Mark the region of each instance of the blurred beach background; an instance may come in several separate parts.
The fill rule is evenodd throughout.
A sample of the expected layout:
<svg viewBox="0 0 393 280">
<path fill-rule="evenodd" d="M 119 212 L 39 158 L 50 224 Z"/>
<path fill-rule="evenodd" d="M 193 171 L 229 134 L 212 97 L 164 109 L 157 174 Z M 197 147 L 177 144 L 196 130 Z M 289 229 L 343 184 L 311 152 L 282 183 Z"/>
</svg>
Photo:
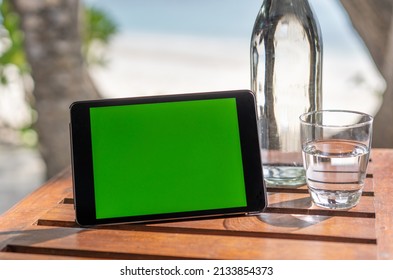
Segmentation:
<svg viewBox="0 0 393 280">
<path fill-rule="evenodd" d="M 199 92 L 221 90 L 250 89 L 250 68 L 249 47 L 252 28 L 262 0 L 164 0 L 130 0 L 85 0 L 84 4 L 102 9 L 117 24 L 118 32 L 107 47 L 96 45 L 97 50 L 104 55 L 106 62 L 104 67 L 93 67 L 89 70 L 96 87 L 104 97 L 122 97 Z M 309 0 L 319 21 L 322 32 L 324 48 L 323 73 L 323 109 L 347 109 L 361 111 L 374 115 L 378 111 L 385 88 L 385 82 L 377 70 L 366 48 L 354 30 L 344 10 L 337 0 Z M 23 144 L 35 135 L 27 135 L 25 141 L 21 141 L 18 135 L 5 130 L 0 130 L 0 214 L 8 209 L 19 200 L 42 184 L 45 179 L 45 166 L 36 148 Z M 31 118 L 28 107 L 25 103 L 23 89 L 15 77 L 15 81 L 6 88 L 0 88 L 0 118 L 16 127 L 21 126 Z"/>
</svg>

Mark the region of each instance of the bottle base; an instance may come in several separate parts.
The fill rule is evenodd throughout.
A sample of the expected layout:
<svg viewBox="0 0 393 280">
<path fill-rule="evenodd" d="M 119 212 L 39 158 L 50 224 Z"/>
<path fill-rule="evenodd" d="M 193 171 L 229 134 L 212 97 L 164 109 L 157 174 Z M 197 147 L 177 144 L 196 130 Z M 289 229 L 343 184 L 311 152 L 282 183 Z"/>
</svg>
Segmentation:
<svg viewBox="0 0 393 280">
<path fill-rule="evenodd" d="M 272 186 L 287 186 L 292 187 L 296 186 L 305 185 L 306 181 L 305 172 L 303 167 L 289 166 L 279 166 L 270 165 L 266 166 L 263 166 L 263 171 L 265 183 Z"/>
</svg>

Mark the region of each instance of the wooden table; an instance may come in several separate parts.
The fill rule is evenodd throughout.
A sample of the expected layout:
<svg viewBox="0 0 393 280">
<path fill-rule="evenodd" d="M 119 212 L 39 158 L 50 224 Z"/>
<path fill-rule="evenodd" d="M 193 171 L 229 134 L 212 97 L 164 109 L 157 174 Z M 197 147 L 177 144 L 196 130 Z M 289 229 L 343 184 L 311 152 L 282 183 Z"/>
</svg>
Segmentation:
<svg viewBox="0 0 393 280">
<path fill-rule="evenodd" d="M 268 196 L 269 206 L 265 212 L 259 216 L 191 221 L 165 223 L 161 224 L 108 226 L 93 228 L 79 228 L 74 221 L 71 174 L 68 170 L 49 181 L 0 217 L 0 259 L 81 259 L 85 258 L 102 259 L 304 259 L 393 259 L 393 150 L 373 149 L 363 196 L 359 205 L 349 211 L 320 209 L 312 205 L 305 186 L 296 189 L 270 188 Z"/>
</svg>

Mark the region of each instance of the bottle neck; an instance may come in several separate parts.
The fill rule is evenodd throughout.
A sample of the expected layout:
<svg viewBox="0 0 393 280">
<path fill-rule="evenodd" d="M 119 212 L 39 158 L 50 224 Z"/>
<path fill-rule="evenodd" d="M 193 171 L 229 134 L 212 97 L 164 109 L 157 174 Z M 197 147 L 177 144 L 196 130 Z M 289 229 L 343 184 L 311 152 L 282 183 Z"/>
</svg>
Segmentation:
<svg viewBox="0 0 393 280">
<path fill-rule="evenodd" d="M 312 13 L 308 0 L 264 0 L 262 4 L 261 11 L 264 10 L 264 12 L 274 16 L 278 16 L 282 15 L 287 14 L 306 15 Z"/>
</svg>

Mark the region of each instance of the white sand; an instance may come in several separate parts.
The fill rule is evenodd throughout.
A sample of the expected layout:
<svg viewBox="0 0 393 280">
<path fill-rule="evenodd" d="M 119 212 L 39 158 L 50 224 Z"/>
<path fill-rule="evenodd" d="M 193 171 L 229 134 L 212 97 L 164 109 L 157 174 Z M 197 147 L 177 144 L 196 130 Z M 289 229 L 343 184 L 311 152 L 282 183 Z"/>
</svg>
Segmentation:
<svg viewBox="0 0 393 280">
<path fill-rule="evenodd" d="M 249 41 L 238 39 L 204 38 L 179 36 L 168 36 L 149 34 L 129 34 L 116 37 L 107 51 L 109 62 L 106 68 L 92 68 L 91 73 L 94 81 L 105 97 L 137 96 L 189 92 L 196 92 L 250 88 Z M 324 59 L 323 82 L 323 101 L 325 109 L 348 109 L 366 112 L 375 115 L 380 105 L 380 99 L 385 85 L 379 74 L 375 69 L 369 57 L 356 51 L 349 54 L 333 52 L 325 48 Z"/>
</svg>

